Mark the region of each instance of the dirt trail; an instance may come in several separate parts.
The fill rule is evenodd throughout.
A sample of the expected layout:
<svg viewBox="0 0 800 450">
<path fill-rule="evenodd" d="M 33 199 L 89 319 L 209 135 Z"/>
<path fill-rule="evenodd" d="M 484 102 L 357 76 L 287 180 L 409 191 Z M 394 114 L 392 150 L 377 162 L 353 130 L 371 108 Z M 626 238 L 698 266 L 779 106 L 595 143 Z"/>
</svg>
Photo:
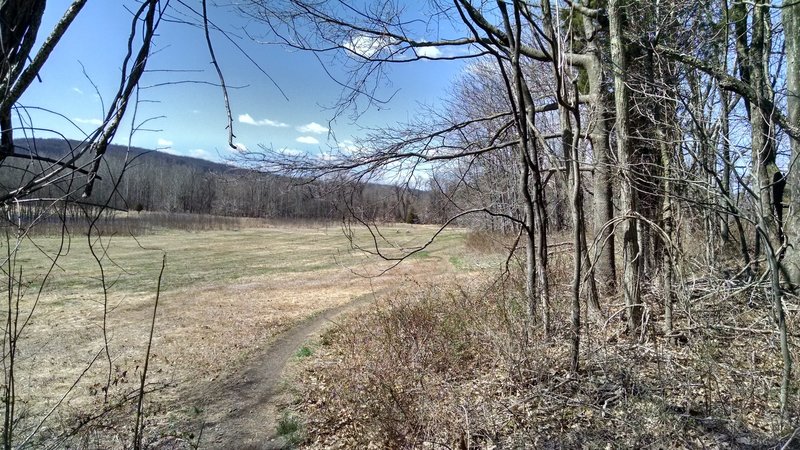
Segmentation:
<svg viewBox="0 0 800 450">
<path fill-rule="evenodd" d="M 298 324 L 277 336 L 271 344 L 236 373 L 219 380 L 208 393 L 203 409 L 206 421 L 200 447 L 204 449 L 271 449 L 282 448 L 283 443 L 275 435 L 277 423 L 281 413 L 277 408 L 282 396 L 286 395 L 283 388 L 282 373 L 288 362 L 303 344 L 320 333 L 336 316 L 364 305 L 373 300 L 374 296 L 370 294 L 358 298 L 347 304 L 327 310 Z"/>
</svg>

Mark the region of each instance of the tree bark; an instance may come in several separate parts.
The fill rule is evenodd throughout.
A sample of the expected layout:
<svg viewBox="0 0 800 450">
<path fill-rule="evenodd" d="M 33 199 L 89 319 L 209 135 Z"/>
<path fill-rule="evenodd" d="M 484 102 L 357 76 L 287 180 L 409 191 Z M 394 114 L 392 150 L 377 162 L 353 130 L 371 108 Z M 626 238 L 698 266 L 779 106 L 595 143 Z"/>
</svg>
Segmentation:
<svg viewBox="0 0 800 450">
<path fill-rule="evenodd" d="M 588 37 L 585 50 L 588 62 L 585 66 L 589 87 L 589 94 L 593 102 L 592 120 L 589 125 L 589 137 L 592 147 L 594 163 L 593 198 L 594 230 L 597 253 L 591 256 L 595 259 L 594 268 L 599 293 L 604 296 L 615 295 L 617 286 L 615 237 L 610 223 L 614 216 L 613 205 L 612 161 L 609 137 L 608 97 L 603 86 L 604 75 L 601 51 L 597 43 L 599 28 L 593 19 L 584 16 L 584 34 Z"/>
<path fill-rule="evenodd" d="M 786 238 L 789 244 L 783 262 L 784 269 L 789 282 L 795 290 L 800 286 L 800 166 L 800 139 L 790 136 L 791 160 L 791 169 L 787 175 L 787 187 L 790 193 L 789 198 L 789 210 L 786 223 Z M 782 10 L 782 17 L 786 54 L 786 70 L 788 119 L 790 123 L 800 127 L 800 4 L 795 1 L 787 1 Z"/>
<path fill-rule="evenodd" d="M 658 97 L 653 104 L 655 124 L 655 136 L 659 150 L 662 175 L 661 188 L 661 203 L 660 220 L 663 234 L 659 264 L 660 268 L 664 310 L 663 331 L 669 341 L 673 341 L 673 285 L 675 266 L 673 256 L 674 247 L 673 236 L 674 232 L 673 179 L 673 172 L 672 168 L 673 156 L 677 153 L 670 130 L 677 128 L 674 124 L 677 122 L 674 105 L 667 100 L 673 92 L 667 84 L 664 67 L 656 67 L 652 53 L 648 59 L 650 77 L 655 80 L 658 91 Z"/>
<path fill-rule="evenodd" d="M 515 1 L 513 5 L 514 21 L 513 26 L 505 3 L 498 0 L 498 6 L 502 14 L 511 50 L 511 94 L 516 105 L 515 117 L 520 138 L 520 159 L 522 166 L 522 177 L 520 185 L 525 204 L 526 215 L 527 241 L 526 294 L 528 298 L 530 320 L 535 317 L 537 301 L 542 312 L 543 328 L 545 335 L 549 335 L 550 329 L 549 283 L 547 275 L 548 262 L 547 233 L 547 216 L 537 147 L 535 117 L 535 105 L 531 96 L 520 61 L 522 28 L 520 13 L 521 5 Z M 534 270 L 536 282 L 532 282 Z"/>
<path fill-rule="evenodd" d="M 762 239 L 768 239 L 772 248 L 777 249 L 780 244 L 780 235 L 782 228 L 779 211 L 781 199 L 775 193 L 774 186 L 783 179 L 777 167 L 774 139 L 774 128 L 770 113 L 759 107 L 752 107 L 750 114 L 752 159 L 752 173 L 755 178 L 754 186 L 756 190 L 759 219 L 763 218 L 763 232 L 756 235 L 756 249 L 768 251 Z M 762 97 L 772 101 L 773 97 L 769 84 L 767 68 L 770 49 L 767 31 L 768 27 L 769 7 L 765 5 L 753 7 L 752 38 L 749 48 L 750 81 L 756 96 L 756 104 L 761 104 Z"/>
<path fill-rule="evenodd" d="M 580 167 L 578 151 L 578 142 L 580 138 L 580 116 L 577 85 L 573 87 L 575 94 L 575 102 L 570 104 L 566 70 L 562 64 L 562 54 L 561 41 L 553 25 L 553 19 L 548 0 L 543 0 L 542 11 L 545 35 L 551 43 L 551 52 L 554 56 L 553 61 L 553 72 L 556 83 L 555 94 L 557 98 L 561 133 L 561 145 L 565 160 L 565 185 L 571 185 L 570 198 L 573 232 L 573 278 L 571 284 L 571 372 L 578 372 L 580 360 L 581 323 L 581 301 L 580 297 L 584 263 L 589 261 L 586 246 Z M 589 303 L 595 314 L 599 315 L 599 308 L 594 274 L 590 272 L 587 278 L 589 286 Z M 572 127 L 570 112 L 574 113 L 577 132 Z"/>
<path fill-rule="evenodd" d="M 642 309 L 640 295 L 640 257 L 637 221 L 634 217 L 637 212 L 636 195 L 634 188 L 634 177 L 631 159 L 631 149 L 629 141 L 628 120 L 628 94 L 626 82 L 626 58 L 622 30 L 622 22 L 623 14 L 619 0 L 609 0 L 608 6 L 611 58 L 614 76 L 614 86 L 617 144 L 617 156 L 620 174 L 620 208 L 623 214 L 623 292 L 628 314 L 627 318 L 629 332 L 634 333 L 640 328 L 642 320 Z"/>
<path fill-rule="evenodd" d="M 786 53 L 787 102 L 789 122 L 800 127 L 800 3 L 794 0 L 783 6 L 782 15 Z M 800 250 L 797 238 L 800 227 L 800 170 L 797 165 L 800 154 L 800 140 L 796 137 L 790 137 L 791 159 L 791 168 L 788 172 L 787 184 L 790 190 L 790 204 L 787 225 L 786 239 L 792 245 L 788 247 L 783 266 L 790 285 L 794 287 L 800 285 Z M 792 359 L 789 349 L 787 325 L 782 301 L 779 297 L 775 303 L 780 335 L 781 351 L 784 365 L 781 389 L 781 403 L 784 413 L 787 408 L 789 385 L 792 369 Z"/>
<path fill-rule="evenodd" d="M 733 213 L 724 198 L 730 195 L 731 183 L 731 169 L 730 132 L 730 124 L 729 120 L 730 112 L 730 97 L 727 91 L 720 89 L 720 95 L 722 107 L 720 121 L 721 131 L 721 167 L 722 165 L 721 207 L 731 213 Z M 720 220 L 720 231 L 721 239 L 724 244 L 730 242 L 729 213 L 722 213 Z"/>
<path fill-rule="evenodd" d="M 524 118 L 525 135 L 529 144 L 526 151 L 527 164 L 529 165 L 533 186 L 534 228 L 534 235 L 537 241 L 535 259 L 535 264 L 538 293 L 538 300 L 542 313 L 543 328 L 546 335 L 549 335 L 551 329 L 550 306 L 550 295 L 548 275 L 548 256 L 547 207 L 544 192 L 544 185 L 542 180 L 540 159 L 536 136 L 537 132 L 535 121 L 535 105 L 520 66 L 518 81 L 518 90 L 520 98 L 520 103 L 524 108 Z M 518 9 L 515 14 L 520 14 Z"/>
</svg>

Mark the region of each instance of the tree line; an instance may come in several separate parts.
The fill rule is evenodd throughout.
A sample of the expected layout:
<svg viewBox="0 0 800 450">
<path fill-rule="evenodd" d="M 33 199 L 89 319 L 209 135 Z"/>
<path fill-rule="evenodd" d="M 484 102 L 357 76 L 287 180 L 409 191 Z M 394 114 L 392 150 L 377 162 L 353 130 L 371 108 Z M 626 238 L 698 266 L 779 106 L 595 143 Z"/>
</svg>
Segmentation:
<svg viewBox="0 0 800 450">
<path fill-rule="evenodd" d="M 437 214 L 432 200 L 423 190 L 398 188 L 374 183 L 344 184 L 334 181 L 310 181 L 249 170 L 203 160 L 111 144 L 98 173 L 91 202 L 82 200 L 80 193 L 73 190 L 75 180 L 70 177 L 47 186 L 38 192 L 38 202 L 29 202 L 19 207 L 25 217 L 34 218 L 43 208 L 55 202 L 74 203 L 76 207 L 67 208 L 77 214 L 88 208 L 105 208 L 110 211 L 165 212 L 280 219 L 340 220 L 353 207 L 370 220 L 393 222 L 419 222 L 436 220 Z M 34 177 L 39 160 L 30 157 L 11 160 L 0 168 L 0 185 L 6 192 Z M 83 144 L 55 139 L 36 139 L 34 145 L 27 146 L 37 158 L 58 159 Z M 84 164 L 79 158 L 77 165 Z"/>
</svg>

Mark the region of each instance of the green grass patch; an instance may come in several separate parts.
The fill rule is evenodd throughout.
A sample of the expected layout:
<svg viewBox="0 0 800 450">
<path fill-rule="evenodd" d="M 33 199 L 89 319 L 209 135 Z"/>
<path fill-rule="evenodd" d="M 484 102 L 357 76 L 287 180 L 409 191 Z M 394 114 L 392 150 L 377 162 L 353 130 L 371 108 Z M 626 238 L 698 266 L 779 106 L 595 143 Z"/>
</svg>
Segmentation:
<svg viewBox="0 0 800 450">
<path fill-rule="evenodd" d="M 313 355 L 313 351 L 310 347 L 303 345 L 296 353 L 296 357 L 300 358 L 304 358 L 309 357 Z"/>
<path fill-rule="evenodd" d="M 295 417 L 290 414 L 285 412 L 281 417 L 278 422 L 276 431 L 279 436 L 284 436 L 295 433 L 300 430 L 300 425 L 298 421 Z"/>
<path fill-rule="evenodd" d="M 286 446 L 285 448 L 293 448 L 299 445 L 303 440 L 303 433 L 300 421 L 294 416 L 288 412 L 284 412 L 278 421 L 276 432 L 279 437 L 284 439 Z"/>
<path fill-rule="evenodd" d="M 419 259 L 426 259 L 431 257 L 431 253 L 428 251 L 422 250 L 424 251 L 420 251 L 414 254 L 413 257 Z"/>
</svg>

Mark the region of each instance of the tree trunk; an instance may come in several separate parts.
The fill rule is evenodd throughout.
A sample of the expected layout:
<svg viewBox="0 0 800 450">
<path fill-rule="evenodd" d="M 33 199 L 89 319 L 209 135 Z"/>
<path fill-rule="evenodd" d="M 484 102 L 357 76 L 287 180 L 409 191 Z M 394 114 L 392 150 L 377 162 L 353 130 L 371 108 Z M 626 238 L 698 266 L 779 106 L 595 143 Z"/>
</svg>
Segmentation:
<svg viewBox="0 0 800 450">
<path fill-rule="evenodd" d="M 728 92 L 720 88 L 720 93 L 722 108 L 720 120 L 721 126 L 721 160 L 722 170 L 721 203 L 720 207 L 732 214 L 733 212 L 725 199 L 730 195 L 731 183 L 731 162 L 730 139 L 730 125 L 729 121 L 730 111 L 730 102 Z M 722 212 L 720 220 L 720 233 L 723 244 L 730 242 L 729 214 Z"/>
<path fill-rule="evenodd" d="M 571 207 L 573 226 L 573 276 L 571 288 L 572 303 L 571 312 L 571 370 L 575 372 L 579 371 L 579 361 L 581 318 L 580 290 L 582 273 L 582 265 L 585 252 L 584 246 L 585 234 L 582 213 L 582 205 L 580 176 L 577 147 L 573 141 L 573 132 L 569 125 L 570 119 L 565 107 L 560 113 L 562 125 L 562 142 L 565 146 L 564 150 L 567 157 L 569 173 L 572 182 L 571 191 Z M 590 292 L 591 297 L 596 297 Z"/>
<path fill-rule="evenodd" d="M 623 225 L 623 292 L 628 314 L 627 318 L 629 332 L 634 333 L 640 328 L 642 320 L 642 309 L 640 297 L 640 258 L 637 220 L 633 217 L 637 211 L 636 197 L 629 139 L 628 124 L 628 95 L 626 83 L 626 59 L 622 31 L 622 10 L 618 0 L 608 0 L 609 32 L 611 51 L 611 58 L 614 75 L 614 85 L 617 141 L 617 155 L 620 173 L 620 207 L 624 216 Z"/>
<path fill-rule="evenodd" d="M 535 316 L 537 300 L 542 310 L 543 327 L 545 335 L 549 335 L 550 327 L 549 282 L 547 276 L 547 216 L 536 141 L 535 114 L 535 106 L 526 82 L 520 59 L 520 54 L 522 30 L 520 12 L 521 5 L 514 3 L 514 21 L 513 26 L 508 13 L 507 6 L 503 1 L 498 3 L 510 41 L 512 77 L 509 88 L 512 102 L 516 104 L 515 118 L 520 138 L 520 152 L 522 168 L 522 178 L 519 185 L 525 202 L 527 237 L 526 295 L 528 296 L 529 315 L 532 322 Z M 533 181 L 533 193 L 530 185 Z"/>
<path fill-rule="evenodd" d="M 755 180 L 759 219 L 763 218 L 766 229 L 757 235 L 757 248 L 767 251 L 765 243 L 758 244 L 759 239 L 768 239 L 772 248 L 777 249 L 780 244 L 782 227 L 780 219 L 781 200 L 773 188 L 783 179 L 776 165 L 776 155 L 773 135 L 774 125 L 768 112 L 753 104 L 750 115 L 752 158 L 752 170 Z M 751 85 L 755 92 L 758 106 L 763 98 L 773 99 L 767 76 L 768 62 L 770 48 L 767 30 L 769 26 L 768 20 L 769 14 L 768 6 L 753 7 L 752 41 L 749 49 Z"/>
<path fill-rule="evenodd" d="M 731 169 L 730 132 L 730 95 L 727 90 L 718 87 L 721 102 L 720 121 L 721 159 L 722 171 L 720 191 L 720 206 L 722 210 L 726 210 L 733 213 L 726 201 L 730 194 L 731 182 Z M 724 31 L 723 46 L 724 50 L 721 55 L 721 60 L 724 72 L 728 73 L 728 64 L 729 26 L 726 26 L 730 18 L 727 0 L 722 0 L 721 6 L 726 24 Z M 730 236 L 729 215 L 723 212 L 720 216 L 720 235 L 723 245 L 730 242 Z"/>
<path fill-rule="evenodd" d="M 589 262 L 586 247 L 581 179 L 578 150 L 578 144 L 580 137 L 580 116 L 577 84 L 573 87 L 575 95 L 574 104 L 570 104 L 566 70 L 562 64 L 562 52 L 560 36 L 556 33 L 548 0 L 543 0 L 542 5 L 544 31 L 551 44 L 551 52 L 554 56 L 553 61 L 553 71 L 556 82 L 555 94 L 557 98 L 561 133 L 561 145 L 565 160 L 565 185 L 571 185 L 570 197 L 573 231 L 573 277 L 571 285 L 571 371 L 578 372 L 580 359 L 581 309 L 580 294 L 584 262 Z M 595 314 L 599 313 L 596 286 L 593 273 L 590 273 L 588 278 L 589 286 L 589 302 Z M 570 112 L 574 113 L 577 132 L 573 130 Z"/>
<path fill-rule="evenodd" d="M 538 299 L 542 312 L 543 327 L 545 334 L 549 335 L 551 329 L 550 306 L 550 296 L 548 274 L 548 257 L 547 210 L 541 173 L 541 166 L 536 136 L 537 132 L 535 122 L 535 106 L 526 81 L 520 68 L 518 81 L 520 100 L 520 104 L 525 107 L 524 126 L 527 130 L 524 134 L 529 142 L 526 152 L 527 162 L 530 168 L 531 177 L 533 184 L 533 194 L 532 198 L 534 211 L 534 235 L 537 242 L 535 258 L 536 280 Z"/>
<path fill-rule="evenodd" d="M 665 99 L 674 98 L 672 87 L 667 85 L 664 67 L 656 67 L 655 61 L 651 52 L 648 59 L 649 75 L 656 83 L 658 90 L 658 97 L 653 104 L 656 141 L 659 149 L 662 174 L 661 189 L 661 202 L 660 221 L 663 232 L 662 243 L 660 247 L 660 259 L 657 263 L 660 267 L 664 309 L 663 331 L 669 342 L 673 341 L 673 294 L 674 264 L 673 253 L 674 249 L 673 234 L 674 229 L 672 184 L 673 174 L 672 166 L 673 156 L 677 153 L 670 130 L 675 129 L 677 120 L 674 104 Z"/>
<path fill-rule="evenodd" d="M 800 285 L 800 166 L 800 139 L 790 138 L 791 154 L 791 169 L 787 175 L 787 187 L 790 193 L 789 198 L 789 209 L 786 222 L 786 238 L 790 245 L 787 249 L 783 263 L 789 283 L 796 290 Z M 788 116 L 789 122 L 800 127 L 800 4 L 795 1 L 787 1 L 782 10 L 782 18 L 786 51 L 786 72 Z"/>
<path fill-rule="evenodd" d="M 535 320 L 537 307 L 536 280 L 536 242 L 534 230 L 534 208 L 529 185 L 530 173 L 526 154 L 527 150 L 525 146 L 520 146 L 519 154 L 520 158 L 520 168 L 521 172 L 519 189 L 522 194 L 525 214 L 525 228 L 526 255 L 525 278 L 526 296 L 528 308 L 528 317 L 532 324 Z"/>
<path fill-rule="evenodd" d="M 594 163 L 594 175 L 593 186 L 594 200 L 593 204 L 595 241 L 597 246 L 597 253 L 591 257 L 596 261 L 593 265 L 599 291 L 602 296 L 614 296 L 617 287 L 615 253 L 615 237 L 610 223 L 614 216 L 613 204 L 612 173 L 611 167 L 612 161 L 609 140 L 608 98 L 603 85 L 604 75 L 601 51 L 597 43 L 599 29 L 592 19 L 587 17 L 583 20 L 585 35 L 591 37 L 587 40 L 585 52 L 590 61 L 585 68 L 588 77 L 589 93 L 593 103 L 592 120 L 589 126 L 589 137 L 592 147 Z"/>
<path fill-rule="evenodd" d="M 787 99 L 789 121 L 796 126 L 800 125 L 800 3 L 793 0 L 782 9 L 786 55 Z M 789 283 L 794 287 L 800 285 L 800 248 L 796 237 L 800 228 L 800 171 L 796 165 L 800 156 L 800 139 L 790 137 L 792 169 L 787 173 L 791 201 L 788 214 L 786 239 L 793 245 L 788 248 L 784 263 L 784 267 Z M 776 302 L 778 323 L 784 368 L 781 389 L 781 402 L 784 413 L 787 408 L 789 385 L 792 369 L 792 358 L 789 350 L 787 326 L 782 302 L 780 298 Z"/>
</svg>

